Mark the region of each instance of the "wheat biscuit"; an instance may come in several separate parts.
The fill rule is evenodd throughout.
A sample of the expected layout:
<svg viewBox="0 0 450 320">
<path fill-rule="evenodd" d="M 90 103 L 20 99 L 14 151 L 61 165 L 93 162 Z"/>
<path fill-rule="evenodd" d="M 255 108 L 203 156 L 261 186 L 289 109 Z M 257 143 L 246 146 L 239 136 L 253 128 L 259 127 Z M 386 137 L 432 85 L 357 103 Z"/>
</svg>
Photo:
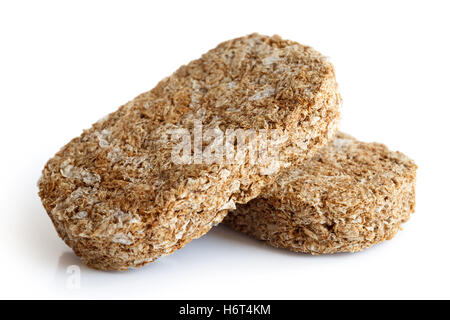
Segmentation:
<svg viewBox="0 0 450 320">
<path fill-rule="evenodd" d="M 229 213 L 224 221 L 233 228 L 265 242 L 273 247 L 285 248 L 298 252 L 317 254 L 327 254 L 341 252 L 356 252 L 393 237 L 401 228 L 401 224 L 408 220 L 415 207 L 415 184 L 416 164 L 401 153 L 389 151 L 383 144 L 359 142 L 352 137 L 339 132 L 333 141 L 316 154 L 313 158 L 303 164 L 294 166 L 282 173 L 273 185 L 263 191 L 263 195 L 244 205 L 238 205 L 236 210 Z"/>
<path fill-rule="evenodd" d="M 235 209 L 235 203 L 245 203 L 259 195 L 261 188 L 272 182 L 280 166 L 288 166 L 296 157 L 299 161 L 313 155 L 335 133 L 340 100 L 332 64 L 321 54 L 309 47 L 276 36 L 270 37 L 253 34 L 222 43 L 201 57 L 180 68 L 150 91 L 142 94 L 95 124 L 65 146 L 46 164 L 39 182 L 39 195 L 60 236 L 88 266 L 106 270 L 124 270 L 130 267 L 139 267 L 170 253 L 204 234 L 214 225 L 221 222 L 229 209 Z M 283 160 L 260 165 L 246 157 L 240 161 L 211 163 L 198 162 L 195 154 L 178 162 L 172 158 L 180 143 L 170 135 L 180 129 L 189 131 L 195 145 L 195 130 L 200 122 L 202 131 L 213 130 L 243 129 L 280 130 L 284 135 L 275 142 Z M 200 151 L 207 147 L 206 141 L 200 141 Z"/>
</svg>

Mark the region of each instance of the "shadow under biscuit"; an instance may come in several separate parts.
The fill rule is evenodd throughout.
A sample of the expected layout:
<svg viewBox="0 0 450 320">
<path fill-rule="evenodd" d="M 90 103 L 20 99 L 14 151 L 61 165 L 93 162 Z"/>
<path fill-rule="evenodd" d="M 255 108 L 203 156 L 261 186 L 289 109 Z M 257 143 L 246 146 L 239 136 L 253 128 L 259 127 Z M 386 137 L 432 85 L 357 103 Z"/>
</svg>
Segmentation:
<svg viewBox="0 0 450 320">
<path fill-rule="evenodd" d="M 253 250 L 265 251 L 276 256 L 281 255 L 291 257 L 296 257 L 300 259 L 317 259 L 315 260 L 334 258 L 350 258 L 356 256 L 364 255 L 368 251 L 376 249 L 376 248 L 384 245 L 384 243 L 377 244 L 370 248 L 363 251 L 353 253 L 345 252 L 330 254 L 312 255 L 307 253 L 295 252 L 285 248 L 276 248 L 265 243 L 265 241 L 253 238 L 233 229 L 233 228 L 224 224 L 222 224 L 209 232 L 207 236 L 213 238 L 217 239 L 225 244 L 225 246 L 231 246 L 235 249 L 238 248 L 241 250 L 249 250 L 249 253 L 255 251 Z"/>
</svg>

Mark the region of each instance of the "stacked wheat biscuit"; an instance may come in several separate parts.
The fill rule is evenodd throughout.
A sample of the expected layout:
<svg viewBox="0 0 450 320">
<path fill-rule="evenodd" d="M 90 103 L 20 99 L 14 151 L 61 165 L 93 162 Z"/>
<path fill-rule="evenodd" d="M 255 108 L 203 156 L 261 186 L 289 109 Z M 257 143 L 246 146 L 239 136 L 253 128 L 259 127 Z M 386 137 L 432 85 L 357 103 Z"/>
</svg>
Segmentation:
<svg viewBox="0 0 450 320">
<path fill-rule="evenodd" d="M 341 101 L 332 64 L 316 50 L 289 40 L 254 34 L 224 42 L 161 81 L 154 89 L 140 95 L 103 119 L 64 146 L 46 165 L 38 185 L 42 202 L 59 235 L 88 266 L 104 270 L 123 270 L 142 266 L 174 251 L 206 233 L 228 215 L 226 222 L 234 228 L 276 246 L 304 252 L 319 253 L 354 251 L 393 236 L 413 210 L 415 164 L 401 154 L 389 152 L 384 146 L 363 144 L 341 134 L 335 137 Z M 252 133 L 244 137 L 247 144 L 255 147 L 255 154 L 262 154 L 263 133 L 271 138 L 265 141 L 265 148 L 276 149 L 276 156 L 253 159 L 249 153 L 240 153 L 238 135 L 223 138 L 221 133 L 230 131 Z M 198 132 L 215 133 L 215 139 L 198 139 Z M 334 189 L 343 191 L 340 198 L 326 200 Z M 327 174 L 334 175 L 336 179 L 328 179 Z"/>
<path fill-rule="evenodd" d="M 285 248 L 298 252 L 317 254 L 344 252 L 356 252 L 393 237 L 401 228 L 401 224 L 408 220 L 415 207 L 415 178 L 416 166 L 413 161 L 401 153 L 389 151 L 383 144 L 361 142 L 346 134 L 338 133 L 331 142 L 312 159 L 303 164 L 298 164 L 282 173 L 273 184 L 267 187 L 259 198 L 251 201 L 245 205 L 240 205 L 226 217 L 226 223 L 234 228 L 275 247 Z"/>
</svg>

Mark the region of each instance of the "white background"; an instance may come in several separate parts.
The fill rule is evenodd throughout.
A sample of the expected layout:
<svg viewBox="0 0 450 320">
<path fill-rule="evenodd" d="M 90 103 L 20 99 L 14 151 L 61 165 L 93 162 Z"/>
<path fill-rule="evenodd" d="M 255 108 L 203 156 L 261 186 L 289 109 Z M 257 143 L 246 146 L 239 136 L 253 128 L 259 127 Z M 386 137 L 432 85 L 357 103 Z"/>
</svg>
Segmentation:
<svg viewBox="0 0 450 320">
<path fill-rule="evenodd" d="M 449 1 L 309 1 L 228 1 L 162 1 L 144 1 L 2 1 L 0 5 L 0 70 L 1 146 L 0 298 L 139 298 L 234 299 L 391 298 L 450 298 L 449 211 L 449 150 L 450 82 Z M 360 253 L 313 257 L 271 248 L 221 226 L 177 252 L 141 269 L 122 273 L 90 270 L 83 266 L 58 237 L 38 198 L 36 184 L 45 163 L 62 146 L 94 122 L 140 93 L 151 89 L 159 80 L 220 42 L 254 32 L 274 34 L 312 46 L 332 59 L 344 100 L 341 129 L 365 141 L 379 141 L 412 157 L 419 166 L 417 184 L 417 210 L 401 232 L 392 240 Z M 79 289 L 67 286 L 69 276 L 66 272 L 69 265 L 81 265 L 81 285 Z"/>
</svg>

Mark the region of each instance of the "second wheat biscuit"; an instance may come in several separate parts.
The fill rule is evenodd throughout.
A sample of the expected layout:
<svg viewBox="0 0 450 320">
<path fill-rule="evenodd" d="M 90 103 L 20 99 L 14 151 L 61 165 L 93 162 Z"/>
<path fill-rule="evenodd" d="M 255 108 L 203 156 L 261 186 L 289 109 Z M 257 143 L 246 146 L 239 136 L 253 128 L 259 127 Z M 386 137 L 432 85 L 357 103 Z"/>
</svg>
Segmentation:
<svg viewBox="0 0 450 320">
<path fill-rule="evenodd" d="M 335 138 L 312 159 L 303 164 L 287 169 L 270 188 L 264 191 L 262 196 L 244 205 L 238 205 L 237 210 L 230 212 L 224 221 L 233 228 L 275 247 L 284 248 L 299 252 L 315 254 L 327 254 L 341 252 L 356 252 L 393 237 L 401 228 L 401 224 L 408 220 L 415 207 L 415 182 L 416 166 L 414 162 L 401 153 L 391 151 L 382 144 L 361 142 L 343 133 L 338 133 Z"/>
</svg>

